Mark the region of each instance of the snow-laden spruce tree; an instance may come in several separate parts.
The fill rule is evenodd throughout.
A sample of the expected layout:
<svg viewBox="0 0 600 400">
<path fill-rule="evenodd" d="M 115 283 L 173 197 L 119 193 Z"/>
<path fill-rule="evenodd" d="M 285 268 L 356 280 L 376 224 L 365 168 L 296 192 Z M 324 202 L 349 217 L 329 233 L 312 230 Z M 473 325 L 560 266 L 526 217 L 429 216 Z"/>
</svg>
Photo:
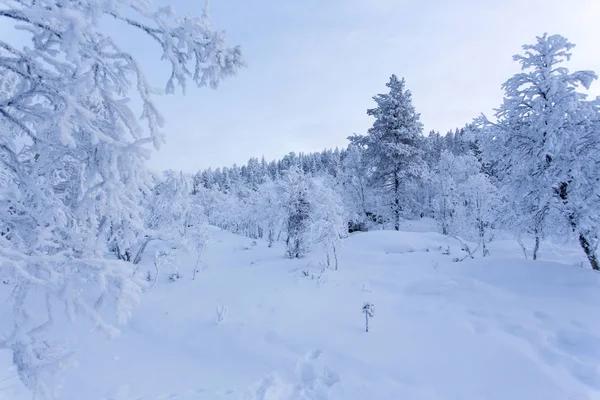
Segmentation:
<svg viewBox="0 0 600 400">
<path fill-rule="evenodd" d="M 158 148 L 163 139 L 161 128 L 163 121 L 151 98 L 160 92 L 173 93 L 177 86 L 184 88 L 190 80 L 196 85 L 216 87 L 222 79 L 233 74 L 243 64 L 240 49 L 226 47 L 223 34 L 214 30 L 207 17 L 177 17 L 169 6 L 154 10 L 150 1 L 135 0 L 105 1 L 88 0 L 70 1 L 45 0 L 37 1 L 3 0 L 0 4 L 0 15 L 9 26 L 14 23 L 21 35 L 6 35 L 0 42 L 0 191 L 0 266 L 11 285 L 1 288 L 11 292 L 12 318 L 0 322 L 0 348 L 11 350 L 22 382 L 39 397 L 52 397 L 53 377 L 66 359 L 67 352 L 48 338 L 54 322 L 54 311 L 64 309 L 72 319 L 78 314 L 89 316 L 98 329 L 112 335 L 118 332 L 112 322 L 125 322 L 137 301 L 141 290 L 132 273 L 131 263 L 121 261 L 131 257 L 131 249 L 144 239 L 142 198 L 149 190 L 150 179 L 144 164 L 149 154 L 148 145 Z M 162 58 L 172 69 L 164 91 L 149 84 L 135 59 L 119 47 L 118 41 L 100 30 L 99 26 L 104 19 L 115 21 L 128 29 L 141 31 L 162 50 Z M 129 101 L 132 96 L 138 98 L 145 127 L 141 125 Z M 110 304 L 116 306 L 116 318 L 103 309 Z M 22 45 L 23 33 L 29 37 L 28 45 Z"/>
<path fill-rule="evenodd" d="M 536 253 L 542 233 L 564 234 L 568 229 L 575 234 L 593 269 L 600 269 L 599 261 L 595 252 L 598 241 L 599 199 L 598 195 L 599 129 L 599 100 L 589 101 L 579 88 L 587 89 L 597 76 L 591 71 L 579 71 L 572 73 L 562 65 L 572 57 L 570 51 L 575 46 L 562 36 L 545 34 L 537 38 L 536 44 L 523 46 L 524 53 L 513 57 L 521 64 L 522 72 L 509 79 L 503 86 L 505 93 L 504 102 L 496 112 L 497 123 L 492 123 L 482 117 L 483 126 L 487 128 L 496 154 L 487 154 L 499 171 L 503 171 L 501 178 L 503 190 L 520 217 L 517 224 L 528 224 L 528 231 L 536 236 Z"/>
<path fill-rule="evenodd" d="M 401 218 L 404 211 L 416 208 L 409 194 L 428 176 L 428 167 L 423 157 L 422 143 L 423 139 L 422 131 L 423 127 L 420 118 L 413 105 L 411 92 L 405 88 L 404 78 L 400 80 L 393 74 L 386 85 L 389 89 L 388 93 L 375 95 L 374 100 L 378 107 L 367 111 L 368 115 L 375 117 L 375 122 L 366 135 L 356 135 L 349 137 L 350 142 L 365 147 L 365 156 L 373 171 L 371 183 L 376 187 L 383 188 L 389 197 L 389 205 L 392 211 L 395 229 L 399 230 Z"/>
</svg>

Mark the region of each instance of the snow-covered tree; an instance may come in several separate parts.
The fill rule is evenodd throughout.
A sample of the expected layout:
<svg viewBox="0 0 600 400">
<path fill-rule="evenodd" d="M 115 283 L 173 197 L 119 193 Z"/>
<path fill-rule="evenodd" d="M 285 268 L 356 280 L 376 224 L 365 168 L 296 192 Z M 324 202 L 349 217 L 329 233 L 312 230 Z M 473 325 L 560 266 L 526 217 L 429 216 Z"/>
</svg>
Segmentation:
<svg viewBox="0 0 600 400">
<path fill-rule="evenodd" d="M 491 229 L 498 216 L 498 209 L 500 202 L 496 187 L 492 183 L 489 177 L 481 171 L 481 165 L 474 155 L 468 153 L 457 155 L 445 149 L 441 154 L 432 180 L 435 191 L 433 202 L 434 208 L 434 217 L 438 223 L 443 234 L 454 236 L 465 236 L 471 239 L 477 239 L 484 256 L 488 255 L 487 244 L 491 239 Z"/>
<path fill-rule="evenodd" d="M 389 196 L 395 229 L 399 230 L 401 218 L 405 210 L 412 208 L 411 198 L 408 194 L 421 182 L 425 179 L 428 173 L 427 165 L 423 158 L 422 141 L 422 125 L 419 120 L 421 116 L 413 109 L 411 92 L 405 88 L 405 82 L 392 75 L 386 86 L 390 89 L 388 93 L 378 95 L 373 97 L 378 107 L 367 111 L 368 115 L 375 117 L 375 122 L 369 130 L 368 135 L 356 135 L 349 138 L 352 143 L 366 147 L 365 155 L 370 165 L 373 169 L 372 180 L 373 185 L 384 189 Z"/>
<path fill-rule="evenodd" d="M 447 150 L 443 150 L 434 169 L 435 173 L 432 182 L 435 192 L 433 200 L 434 217 L 440 226 L 441 232 L 445 235 L 458 235 L 463 229 L 458 220 L 458 213 L 460 208 L 464 206 L 465 199 L 464 196 L 466 192 L 463 187 L 466 183 L 469 177 L 479 173 L 479 165 L 476 159 L 470 155 L 465 155 L 457 156 Z"/>
<path fill-rule="evenodd" d="M 330 267 L 332 263 L 331 257 L 333 256 L 333 268 L 338 270 L 338 250 L 340 245 L 341 239 L 347 236 L 348 218 L 341 197 L 332 189 L 331 185 L 321 180 L 312 184 L 308 197 L 311 210 L 309 221 L 309 236 L 312 247 L 319 246 L 325 251 L 326 255 L 327 266 Z"/>
<path fill-rule="evenodd" d="M 570 230 L 576 235 L 593 268 L 600 269 L 599 261 L 594 250 L 598 239 L 598 181 L 599 141 L 598 136 L 599 100 L 589 101 L 579 88 L 588 89 L 596 75 L 590 71 L 579 71 L 571 73 L 562 64 L 570 59 L 574 45 L 562 36 L 544 34 L 532 45 L 525 45 L 523 54 L 514 56 L 514 60 L 521 64 L 522 72 L 509 79 L 503 86 L 505 93 L 504 102 L 496 112 L 497 123 L 492 123 L 483 117 L 481 121 L 492 139 L 487 140 L 495 152 L 487 155 L 502 173 L 501 180 L 506 197 L 511 200 L 511 205 L 522 217 L 520 222 L 528 224 L 538 244 L 542 234 L 546 232 L 557 234 Z"/>
<path fill-rule="evenodd" d="M 279 191 L 279 186 L 271 180 L 269 180 L 259 186 L 259 196 L 260 196 L 258 213 L 257 216 L 262 221 L 262 225 L 268 242 L 268 247 L 272 247 L 279 236 L 279 234 L 284 225 L 285 213 L 282 207 L 282 200 Z"/>
<path fill-rule="evenodd" d="M 171 248 L 178 248 L 197 251 L 195 252 L 202 253 L 208 241 L 208 236 L 206 228 L 206 219 L 202 205 L 197 196 L 192 195 L 193 178 L 180 172 L 166 171 L 163 175 L 162 180 L 157 183 L 151 194 L 147 212 L 147 224 L 148 232 L 145 240 L 138 251 L 134 263 L 140 262 L 145 246 L 152 240 L 164 241 Z"/>
<path fill-rule="evenodd" d="M 342 162 L 342 168 L 339 175 L 340 189 L 345 207 L 350 213 L 350 224 L 349 228 L 351 231 L 360 230 L 366 230 L 371 222 L 369 216 L 375 211 L 373 195 L 374 191 L 369 185 L 369 168 L 364 155 L 364 149 L 356 145 L 351 144 L 348 149 L 345 157 Z"/>
<path fill-rule="evenodd" d="M 161 128 L 163 121 L 151 98 L 160 92 L 173 93 L 177 86 L 184 88 L 189 80 L 199 86 L 216 87 L 222 79 L 233 74 L 243 64 L 239 48 L 226 48 L 223 34 L 214 30 L 206 14 L 199 18 L 176 16 L 171 8 L 152 9 L 149 1 L 129 0 L 115 1 L 30 1 L 4 0 L 0 6 L 0 16 L 30 37 L 29 45 L 21 46 L 22 35 L 5 35 L 0 44 L 0 125 L 2 129 L 0 140 L 0 260 L 3 275 L 11 276 L 12 286 L 13 326 L 2 325 L 2 330 L 11 329 L 0 340 L 0 348 L 12 349 L 14 362 L 25 385 L 39 396 L 52 397 L 51 375 L 63 360 L 45 334 L 52 328 L 54 310 L 62 302 L 71 317 L 79 312 L 89 316 L 99 328 L 112 335 L 118 331 L 102 317 L 104 304 L 115 304 L 119 322 L 126 321 L 141 291 L 129 263 L 123 262 L 131 248 L 143 238 L 144 227 L 141 204 L 151 182 L 144 164 L 149 154 L 148 144 L 158 148 L 163 139 Z M 172 69 L 164 91 L 152 88 L 134 58 L 120 48 L 116 40 L 99 29 L 104 18 L 145 34 L 162 49 L 162 57 Z M 31 314 L 26 309 L 41 298 L 47 319 L 39 320 L 40 314 Z M 146 127 L 142 127 L 129 101 L 137 95 Z M 106 258 L 107 251 L 114 251 L 118 257 Z"/>
<path fill-rule="evenodd" d="M 465 227 L 464 232 L 469 233 L 469 231 L 473 232 L 472 236 L 476 237 L 480 248 L 484 257 L 490 254 L 486 245 L 491 239 L 491 230 L 497 217 L 497 211 L 498 197 L 496 188 L 485 174 L 478 172 L 468 177 L 466 181 L 459 187 L 459 197 L 461 201 L 457 211 L 459 220 L 463 220 L 461 226 Z"/>
<path fill-rule="evenodd" d="M 263 237 L 265 230 L 263 216 L 261 200 L 263 200 L 258 190 L 259 187 L 257 182 L 253 183 L 247 183 L 243 186 L 238 188 L 237 193 L 239 211 L 238 215 L 239 223 L 239 233 L 243 234 L 254 239 L 258 239 Z"/>
<path fill-rule="evenodd" d="M 150 203 L 148 209 L 148 225 L 149 229 L 155 232 L 164 240 L 169 240 L 175 242 L 186 236 L 191 205 L 192 198 L 191 193 L 191 179 L 180 172 L 170 171 L 165 171 L 161 180 L 157 183 L 152 192 Z"/>
<path fill-rule="evenodd" d="M 282 206 L 285 213 L 285 219 L 284 228 L 286 235 L 286 256 L 289 258 L 301 258 L 307 253 L 310 244 L 308 234 L 312 206 L 309 201 L 309 190 L 311 190 L 311 183 L 308 178 L 298 166 L 292 166 L 287 171 L 280 184 L 280 190 L 282 198 Z"/>
</svg>

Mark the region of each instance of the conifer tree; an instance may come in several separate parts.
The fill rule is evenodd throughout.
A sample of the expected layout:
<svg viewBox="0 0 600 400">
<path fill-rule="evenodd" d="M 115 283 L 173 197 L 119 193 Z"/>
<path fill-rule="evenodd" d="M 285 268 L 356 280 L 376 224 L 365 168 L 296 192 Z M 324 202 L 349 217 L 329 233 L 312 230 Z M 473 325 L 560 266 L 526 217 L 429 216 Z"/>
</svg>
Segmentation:
<svg viewBox="0 0 600 400">
<path fill-rule="evenodd" d="M 366 111 L 368 115 L 375 117 L 375 122 L 366 135 L 356 135 L 349 138 L 351 142 L 366 147 L 365 155 L 373 170 L 372 185 L 384 189 L 389 197 L 389 202 L 393 215 L 395 229 L 399 230 L 401 218 L 407 207 L 407 203 L 410 199 L 408 194 L 412 188 L 426 177 L 428 169 L 421 146 L 423 139 L 422 131 L 423 127 L 420 118 L 413 105 L 411 92 L 405 88 L 404 78 L 400 80 L 393 74 L 386 85 L 389 89 L 389 93 L 379 94 L 374 97 L 377 107 Z"/>
</svg>

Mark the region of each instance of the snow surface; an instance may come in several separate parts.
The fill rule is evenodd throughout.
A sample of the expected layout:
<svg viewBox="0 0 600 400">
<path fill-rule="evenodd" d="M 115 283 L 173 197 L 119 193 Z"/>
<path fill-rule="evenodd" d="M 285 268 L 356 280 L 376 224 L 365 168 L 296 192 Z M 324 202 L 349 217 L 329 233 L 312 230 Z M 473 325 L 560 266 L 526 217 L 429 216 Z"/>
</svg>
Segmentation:
<svg viewBox="0 0 600 400">
<path fill-rule="evenodd" d="M 253 400 L 363 400 L 367 399 L 456 400 L 571 400 L 600 399 L 600 275 L 580 266 L 581 258 L 576 248 L 546 244 L 541 256 L 552 261 L 526 261 L 518 244 L 507 239 L 491 243 L 491 258 L 452 262 L 452 258 L 465 256 L 458 241 L 429 231 L 435 229 L 429 220 L 406 223 L 402 232 L 378 231 L 351 234 L 340 250 L 340 269 L 322 271 L 319 253 L 302 260 L 284 260 L 282 247 L 267 248 L 266 244 L 211 228 L 212 238 L 195 281 L 190 280 L 196 259 L 192 255 L 179 258 L 180 281 L 168 282 L 166 269 L 157 286 L 143 296 L 142 303 L 120 337 L 109 341 L 79 320 L 64 336 L 76 350 L 77 365 L 67 370 L 59 399 L 163 400 L 230 399 Z M 0 399 L 29 399 L 16 377 L 8 352 L 0 353 Z M 366 334 L 361 309 L 366 300 L 375 304 L 375 315 Z M 221 308 L 223 320 L 219 323 L 217 309 Z M 0 301 L 10 294 L 2 291 Z"/>
</svg>

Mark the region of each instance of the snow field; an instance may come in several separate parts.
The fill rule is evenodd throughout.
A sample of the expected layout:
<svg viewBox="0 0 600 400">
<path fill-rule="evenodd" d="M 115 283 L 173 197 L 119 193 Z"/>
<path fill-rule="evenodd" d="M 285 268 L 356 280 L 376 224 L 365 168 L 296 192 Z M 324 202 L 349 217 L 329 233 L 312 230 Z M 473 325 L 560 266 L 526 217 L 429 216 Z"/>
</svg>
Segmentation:
<svg viewBox="0 0 600 400">
<path fill-rule="evenodd" d="M 579 400 L 600 398 L 600 321 L 597 317 L 597 307 L 600 302 L 600 280 L 595 272 L 578 267 L 577 249 L 553 247 L 547 254 L 561 254 L 560 262 L 525 260 L 518 245 L 508 239 L 491 243 L 491 258 L 452 262 L 465 254 L 457 240 L 426 231 L 431 228 L 426 221 L 407 223 L 402 232 L 380 231 L 353 234 L 342 243 L 339 271 L 323 270 L 321 254 L 312 254 L 304 260 L 284 260 L 282 245 L 270 249 L 264 244 L 211 227 L 212 238 L 195 281 L 190 280 L 195 260 L 182 254 L 177 261 L 182 280 L 169 282 L 169 270 L 163 270 L 158 285 L 144 295 L 142 303 L 119 337 L 108 342 L 100 335 L 79 335 L 77 330 L 89 330 L 89 325 L 79 322 L 68 341 L 75 344 L 77 365 L 66 372 L 60 399 L 163 400 L 231 399 L 254 400 L 349 400 L 378 399 L 451 400 L 510 399 Z M 0 393 L 18 400 L 18 381 L 8 373 L 0 379 Z M 365 333 L 361 307 L 366 300 L 376 305 L 369 333 Z"/>
</svg>

